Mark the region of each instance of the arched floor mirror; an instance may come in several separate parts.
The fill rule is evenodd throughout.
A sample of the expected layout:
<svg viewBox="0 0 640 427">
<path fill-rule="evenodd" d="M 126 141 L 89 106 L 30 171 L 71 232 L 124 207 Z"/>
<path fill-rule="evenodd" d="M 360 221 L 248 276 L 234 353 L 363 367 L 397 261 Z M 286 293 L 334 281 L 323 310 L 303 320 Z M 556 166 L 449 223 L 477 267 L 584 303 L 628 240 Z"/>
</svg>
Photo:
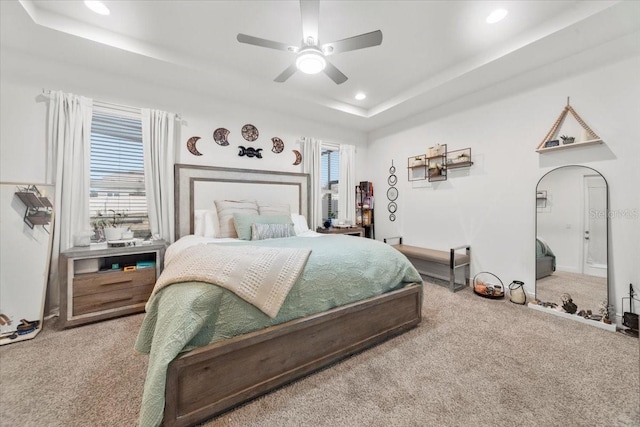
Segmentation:
<svg viewBox="0 0 640 427">
<path fill-rule="evenodd" d="M 608 241 L 608 185 L 604 177 L 596 170 L 585 166 L 570 165 L 553 169 L 541 177 L 536 188 L 536 273 L 535 302 L 528 305 L 532 308 L 609 330 L 615 331 L 615 322 L 607 323 L 609 306 L 608 266 L 609 262 Z"/>
</svg>

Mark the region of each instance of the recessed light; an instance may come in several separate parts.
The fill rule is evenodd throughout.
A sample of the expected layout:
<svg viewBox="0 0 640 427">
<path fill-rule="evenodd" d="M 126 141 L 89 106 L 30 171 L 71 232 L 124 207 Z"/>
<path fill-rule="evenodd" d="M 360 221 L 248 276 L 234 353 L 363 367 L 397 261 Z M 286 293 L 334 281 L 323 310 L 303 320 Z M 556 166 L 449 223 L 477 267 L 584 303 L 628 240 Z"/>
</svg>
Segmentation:
<svg viewBox="0 0 640 427">
<path fill-rule="evenodd" d="M 361 92 L 355 95 L 355 99 L 358 100 L 364 100 L 366 98 L 366 94 L 365 94 Z"/>
<path fill-rule="evenodd" d="M 93 0 L 85 0 L 84 3 L 89 9 L 98 14 L 103 15 L 110 15 L 110 11 L 101 1 Z"/>
<path fill-rule="evenodd" d="M 506 17 L 508 13 L 509 12 L 505 9 L 496 9 L 486 18 L 486 22 L 490 24 L 496 23 L 500 21 Z"/>
</svg>

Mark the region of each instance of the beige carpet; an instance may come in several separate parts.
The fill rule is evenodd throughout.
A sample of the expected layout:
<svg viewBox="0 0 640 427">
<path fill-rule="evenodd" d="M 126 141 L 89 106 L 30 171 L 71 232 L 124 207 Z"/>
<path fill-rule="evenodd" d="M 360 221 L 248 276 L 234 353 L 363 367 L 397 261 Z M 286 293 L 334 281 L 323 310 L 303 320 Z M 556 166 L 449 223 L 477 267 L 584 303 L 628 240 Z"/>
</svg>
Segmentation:
<svg viewBox="0 0 640 427">
<path fill-rule="evenodd" d="M 403 335 L 251 402 L 204 424 L 208 426 L 601 426 L 640 426 L 639 340 L 622 334 L 609 332 L 513 304 L 506 300 L 490 300 L 477 297 L 469 289 L 453 294 L 441 287 L 427 284 L 425 290 L 424 321 L 420 326 Z M 146 357 L 136 355 L 132 348 L 142 317 L 137 315 L 60 332 L 47 327 L 35 340 L 0 347 L 0 425 L 7 426 L 135 426 L 146 367 Z"/>
</svg>

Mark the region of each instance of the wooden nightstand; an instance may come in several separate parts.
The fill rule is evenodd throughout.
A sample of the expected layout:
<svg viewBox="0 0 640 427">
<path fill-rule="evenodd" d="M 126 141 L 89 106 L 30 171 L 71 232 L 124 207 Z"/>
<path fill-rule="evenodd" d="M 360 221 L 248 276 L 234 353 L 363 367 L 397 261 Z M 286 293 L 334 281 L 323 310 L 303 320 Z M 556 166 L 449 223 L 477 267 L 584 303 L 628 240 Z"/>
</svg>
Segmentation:
<svg viewBox="0 0 640 427">
<path fill-rule="evenodd" d="M 343 234 L 364 237 L 365 231 L 363 227 L 354 227 L 344 228 L 332 227 L 328 229 L 318 227 L 316 231 L 323 234 Z"/>
<path fill-rule="evenodd" d="M 92 249 L 85 247 L 74 247 L 62 252 L 59 261 L 60 295 L 60 326 L 65 328 L 134 313 L 142 312 L 158 277 L 162 269 L 166 242 L 154 240 L 151 244 L 118 248 Z"/>
</svg>

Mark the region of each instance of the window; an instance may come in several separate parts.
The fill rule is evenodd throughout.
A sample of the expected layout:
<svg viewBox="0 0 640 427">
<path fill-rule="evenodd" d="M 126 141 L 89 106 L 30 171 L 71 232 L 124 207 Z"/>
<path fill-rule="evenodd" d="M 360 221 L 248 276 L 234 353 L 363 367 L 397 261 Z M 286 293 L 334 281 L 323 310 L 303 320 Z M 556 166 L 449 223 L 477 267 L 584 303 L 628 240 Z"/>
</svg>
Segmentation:
<svg viewBox="0 0 640 427">
<path fill-rule="evenodd" d="M 338 193 L 339 183 L 339 151 L 327 149 L 323 149 L 321 155 L 321 182 L 322 204 L 322 215 L 323 219 L 330 218 L 337 218 L 339 205 Z"/>
<path fill-rule="evenodd" d="M 111 226 L 115 218 L 118 225 L 129 227 L 134 233 L 135 237 L 148 237 L 150 234 L 144 178 L 144 166 L 141 117 L 139 111 L 111 107 L 96 103 L 92 118 L 90 166 L 90 218 L 93 225 Z"/>
</svg>

